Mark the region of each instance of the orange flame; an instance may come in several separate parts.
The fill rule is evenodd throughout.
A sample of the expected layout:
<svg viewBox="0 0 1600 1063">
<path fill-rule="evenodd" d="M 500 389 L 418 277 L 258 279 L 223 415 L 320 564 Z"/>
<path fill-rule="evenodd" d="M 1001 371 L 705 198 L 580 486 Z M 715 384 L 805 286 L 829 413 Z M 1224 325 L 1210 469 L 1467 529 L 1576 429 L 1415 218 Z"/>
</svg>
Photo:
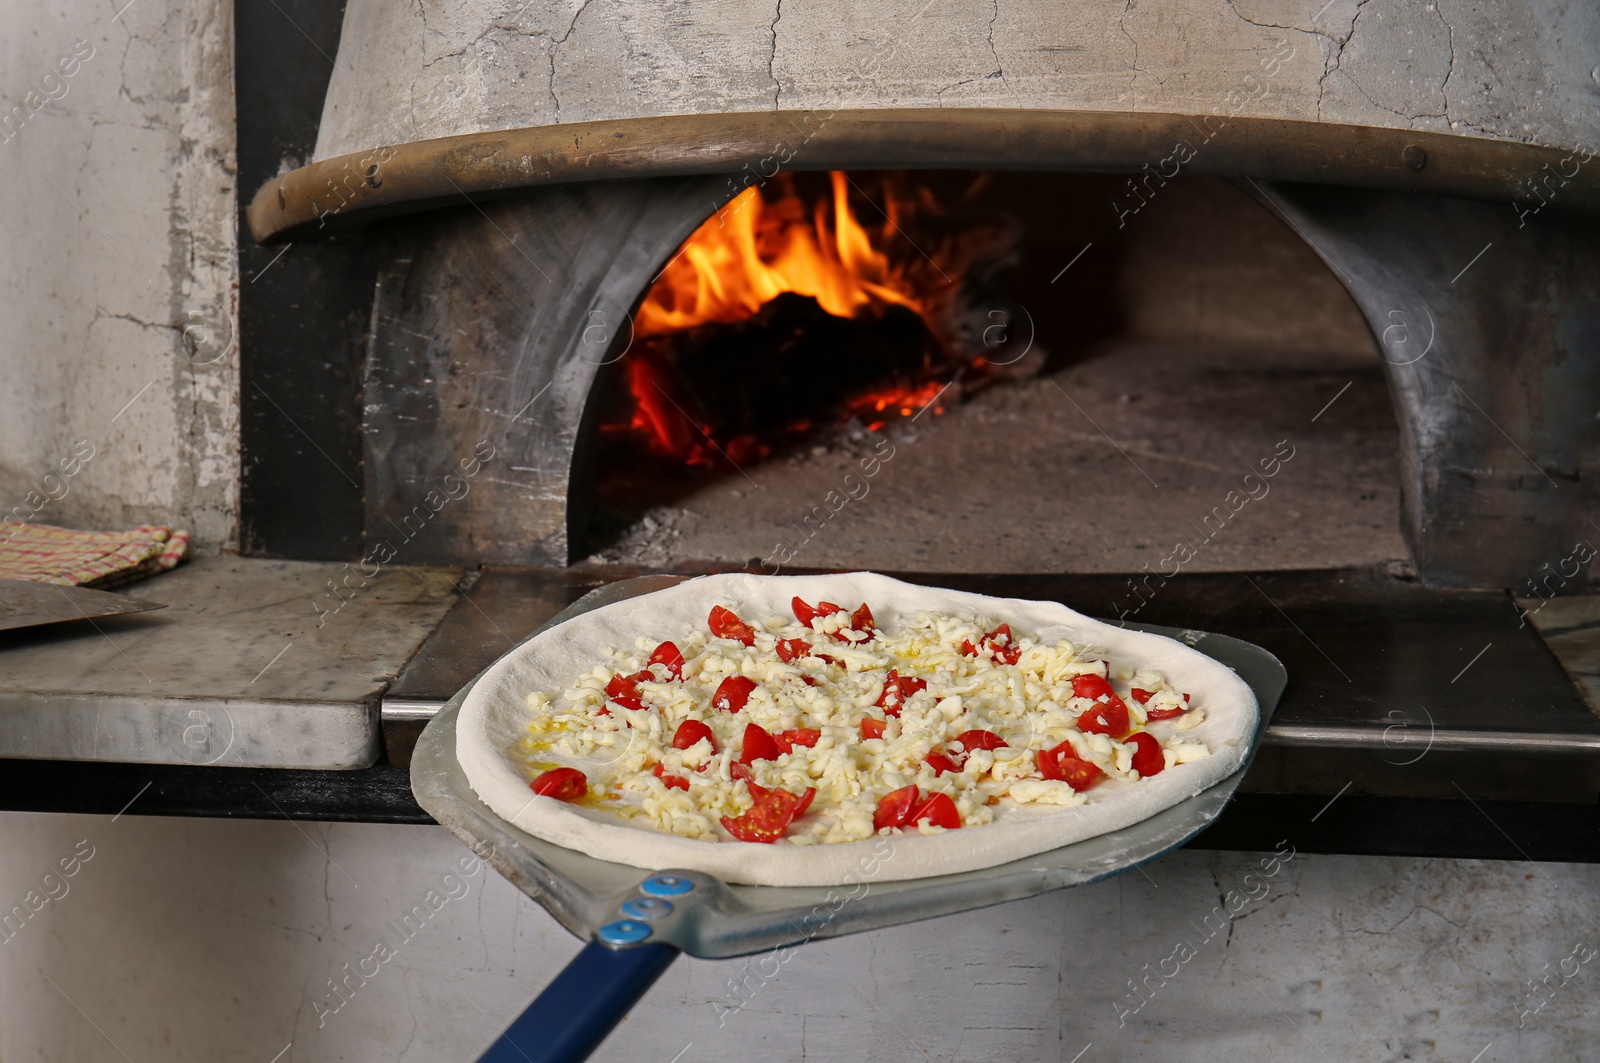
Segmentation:
<svg viewBox="0 0 1600 1063">
<path fill-rule="evenodd" d="M 925 315 L 927 309 L 914 293 L 910 282 L 877 247 L 849 207 L 847 175 L 832 172 L 833 201 L 819 203 L 808 225 L 800 198 L 791 194 L 769 205 L 752 186 L 698 228 L 662 273 L 639 308 L 635 321 L 636 335 L 645 338 L 684 330 L 709 322 L 733 323 L 754 315 L 767 302 L 786 292 L 812 297 L 829 314 L 847 319 L 874 305 L 895 304 Z M 888 205 L 884 233 L 896 230 L 893 198 Z"/>
<path fill-rule="evenodd" d="M 724 438 L 674 365 L 673 344 L 660 338 L 708 324 L 735 324 L 757 314 L 767 303 L 786 293 L 813 299 L 826 314 L 849 319 L 898 306 L 919 315 L 934 337 L 944 337 L 941 321 L 958 289 L 951 275 L 960 276 L 971 253 L 959 244 L 933 247 L 933 258 L 919 251 L 893 259 L 886 249 L 903 238 L 899 223 L 900 211 L 938 213 L 929 188 L 906 194 L 885 183 L 881 225 L 864 225 L 850 206 L 852 183 L 844 172 L 831 172 L 831 195 L 816 202 L 798 193 L 788 174 L 772 181 L 778 194 L 766 199 L 756 187 L 748 188 L 698 227 L 658 276 L 634 315 L 634 336 L 643 341 L 624 369 L 633 405 L 629 419 L 601 427 L 604 432 L 629 436 L 658 454 L 701 467 L 758 460 L 773 453 L 772 440 L 810 431 L 813 422 L 802 416 L 762 437 L 744 433 Z M 861 395 L 845 396 L 840 408 L 881 430 L 889 418 L 912 417 L 932 404 L 935 416 L 944 412 L 940 382 L 898 383 Z"/>
</svg>

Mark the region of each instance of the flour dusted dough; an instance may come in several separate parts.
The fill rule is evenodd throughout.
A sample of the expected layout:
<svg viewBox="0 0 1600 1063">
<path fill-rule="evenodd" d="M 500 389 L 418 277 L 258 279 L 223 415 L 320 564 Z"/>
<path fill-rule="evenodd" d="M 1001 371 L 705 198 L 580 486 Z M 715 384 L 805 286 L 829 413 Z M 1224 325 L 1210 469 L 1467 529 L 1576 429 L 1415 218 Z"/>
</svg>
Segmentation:
<svg viewBox="0 0 1600 1063">
<path fill-rule="evenodd" d="M 1232 774 L 1244 762 L 1260 711 L 1254 693 L 1231 669 L 1172 639 L 1098 622 L 1056 603 L 997 598 L 909 584 L 877 574 L 770 577 L 739 574 L 709 576 L 588 612 L 541 634 L 508 653 L 485 674 L 462 704 L 457 725 L 457 756 L 472 788 L 496 814 L 532 835 L 597 858 L 642 868 L 698 870 L 730 882 L 779 886 L 825 886 L 870 879 L 885 881 L 930 877 L 999 865 L 1131 825 L 1193 796 Z M 789 613 L 791 599 L 798 595 L 808 601 L 869 602 L 880 629 L 892 631 L 921 611 L 993 617 L 1047 644 L 1059 639 L 1104 648 L 1117 663 L 1160 670 L 1175 689 L 1189 692 L 1206 718 L 1184 736 L 1208 745 L 1212 754 L 1133 783 L 1109 778 L 1089 791 L 1090 803 L 1075 807 L 1005 807 L 990 824 L 925 835 L 915 833 L 834 844 L 767 844 L 691 839 L 630 825 L 614 814 L 533 796 L 510 749 L 527 735 L 529 692 L 561 690 L 596 664 L 607 646 L 629 647 L 641 636 L 658 642 L 704 624 L 712 605 L 723 604 L 749 619 Z"/>
</svg>

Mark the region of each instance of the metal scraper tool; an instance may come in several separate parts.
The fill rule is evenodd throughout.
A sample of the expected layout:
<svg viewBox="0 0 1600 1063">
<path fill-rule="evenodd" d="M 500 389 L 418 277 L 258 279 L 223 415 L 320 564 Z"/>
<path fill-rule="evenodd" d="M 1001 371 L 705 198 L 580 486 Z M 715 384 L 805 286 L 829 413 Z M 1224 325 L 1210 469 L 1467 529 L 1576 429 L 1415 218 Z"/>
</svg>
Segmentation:
<svg viewBox="0 0 1600 1063">
<path fill-rule="evenodd" d="M 39 582 L 16 580 L 0 580 L 0 630 L 20 628 L 74 620 L 90 619 L 162 608 L 166 605 L 97 590 Z"/>
</svg>

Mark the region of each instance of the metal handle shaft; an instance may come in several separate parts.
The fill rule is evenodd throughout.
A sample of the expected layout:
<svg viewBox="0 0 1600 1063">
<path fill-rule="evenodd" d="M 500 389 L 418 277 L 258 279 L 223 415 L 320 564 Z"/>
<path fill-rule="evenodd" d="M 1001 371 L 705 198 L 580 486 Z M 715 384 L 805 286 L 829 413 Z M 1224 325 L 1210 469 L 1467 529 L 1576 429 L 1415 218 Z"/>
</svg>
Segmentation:
<svg viewBox="0 0 1600 1063">
<path fill-rule="evenodd" d="M 676 948 L 662 944 L 648 944 L 617 950 L 591 940 L 481 1057 L 478 1063 L 582 1063 L 680 954 Z"/>
</svg>

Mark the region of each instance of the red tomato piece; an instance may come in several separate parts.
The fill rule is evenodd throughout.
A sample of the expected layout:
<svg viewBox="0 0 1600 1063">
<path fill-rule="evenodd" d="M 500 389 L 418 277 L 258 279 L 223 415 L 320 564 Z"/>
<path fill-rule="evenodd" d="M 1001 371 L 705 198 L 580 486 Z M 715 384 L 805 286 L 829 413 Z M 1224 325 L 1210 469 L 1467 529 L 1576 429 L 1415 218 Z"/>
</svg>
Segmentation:
<svg viewBox="0 0 1600 1063">
<path fill-rule="evenodd" d="M 852 630 L 866 635 L 868 640 L 875 636 L 875 621 L 867 603 L 863 602 L 851 615 L 849 622 L 845 627 L 833 633 L 833 639 L 850 644 L 854 642 L 845 635 L 845 630 Z"/>
<path fill-rule="evenodd" d="M 1160 773 L 1166 766 L 1162 749 L 1158 740 L 1153 736 L 1145 732 L 1139 732 L 1129 736 L 1126 741 L 1135 745 L 1137 749 L 1132 758 L 1132 767 L 1145 779 Z"/>
<path fill-rule="evenodd" d="M 708 626 L 714 636 L 739 642 L 748 647 L 754 644 L 754 631 L 734 613 L 722 606 L 718 605 L 712 608 L 708 617 Z"/>
<path fill-rule="evenodd" d="M 631 710 L 640 711 L 645 708 L 644 704 L 640 698 L 635 696 L 621 695 L 617 696 L 613 696 L 610 700 L 622 707 Z M 607 716 L 611 714 L 603 708 L 599 711 Z"/>
<path fill-rule="evenodd" d="M 776 651 L 780 660 L 787 662 L 806 656 L 810 650 L 810 645 L 802 638 L 779 640 L 776 645 Z"/>
<path fill-rule="evenodd" d="M 792 611 L 799 622 L 803 625 L 809 627 L 813 619 L 818 615 L 817 610 L 797 595 L 791 601 Z"/>
<path fill-rule="evenodd" d="M 687 779 L 677 776 L 665 774 L 663 765 L 657 764 L 654 769 L 653 774 L 668 788 L 677 788 L 686 791 L 690 788 Z"/>
<path fill-rule="evenodd" d="M 1086 674 L 1073 677 L 1071 681 L 1075 696 L 1098 700 L 1101 696 L 1116 697 L 1114 692 L 1107 679 L 1095 674 Z"/>
<path fill-rule="evenodd" d="M 1008 624 L 1001 624 L 995 629 L 982 635 L 979 644 L 985 650 L 999 663 L 1015 665 L 1020 657 L 1020 649 L 1014 645 L 1014 638 Z M 969 640 L 964 640 L 961 649 L 963 655 L 974 657 L 979 656 L 979 649 Z"/>
<path fill-rule="evenodd" d="M 820 729 L 804 728 L 783 731 L 774 738 L 783 753 L 792 752 L 794 747 L 814 747 L 821 737 Z"/>
<path fill-rule="evenodd" d="M 1149 720 L 1169 720 L 1182 715 L 1189 710 L 1189 695 L 1185 694 L 1183 698 L 1183 709 L 1151 709 L 1144 717 Z M 1154 690 L 1144 690 L 1134 687 L 1132 691 L 1133 699 L 1142 705 L 1148 704 L 1151 698 L 1156 696 Z"/>
<path fill-rule="evenodd" d="M 914 694 L 926 688 L 927 684 L 926 680 L 911 676 L 900 676 L 895 669 L 890 669 L 883 689 L 874 705 L 885 709 L 886 715 L 898 717 L 905 702 Z"/>
<path fill-rule="evenodd" d="M 678 647 L 672 641 L 667 641 L 660 644 L 653 652 L 648 661 L 650 665 L 662 664 L 674 678 L 681 680 L 683 676 L 684 659 Z"/>
<path fill-rule="evenodd" d="M 1020 648 L 1016 647 L 1014 638 L 1008 624 L 1002 624 L 984 636 L 984 643 L 997 661 L 1010 665 L 1016 665 L 1020 657 Z"/>
<path fill-rule="evenodd" d="M 935 770 L 936 776 L 941 775 L 946 772 L 957 772 L 961 770 L 960 765 L 947 753 L 933 750 L 926 758 L 926 763 Z"/>
<path fill-rule="evenodd" d="M 586 775 L 580 770 L 569 767 L 560 767 L 543 772 L 529 784 L 535 794 L 554 798 L 566 802 L 572 802 L 584 797 L 588 789 Z"/>
<path fill-rule="evenodd" d="M 1076 676 L 1072 681 L 1075 696 L 1088 698 L 1096 702 L 1095 706 L 1081 715 L 1077 722 L 1078 729 L 1091 733 L 1100 733 L 1119 739 L 1128 733 L 1130 726 L 1129 711 L 1124 701 L 1116 695 L 1105 678 L 1095 675 Z"/>
<path fill-rule="evenodd" d="M 723 826 L 735 837 L 745 842 L 772 843 L 782 837 L 792 822 L 806 811 L 815 795 L 815 788 L 808 788 L 802 795 L 779 789 L 764 791 L 747 811 L 738 817 L 722 817 Z"/>
<path fill-rule="evenodd" d="M 742 763 L 749 764 L 755 761 L 774 759 L 781 755 L 782 751 L 771 734 L 756 724 L 752 723 L 746 726 L 740 759 Z"/>
<path fill-rule="evenodd" d="M 991 731 L 974 729 L 964 732 L 955 739 L 960 743 L 966 751 L 970 752 L 977 749 L 992 750 L 1006 747 L 1006 743 L 1001 737 Z"/>
<path fill-rule="evenodd" d="M 958 809 L 954 802 L 948 795 L 941 793 L 929 794 L 925 801 L 909 813 L 907 826 L 913 826 L 925 819 L 932 825 L 949 829 L 956 829 L 962 826 Z"/>
<path fill-rule="evenodd" d="M 886 722 L 870 717 L 864 717 L 859 725 L 864 739 L 881 739 L 885 732 Z"/>
<path fill-rule="evenodd" d="M 836 659 L 823 654 L 813 652 L 811 655 L 812 656 L 828 665 L 838 665 L 841 663 Z"/>
<path fill-rule="evenodd" d="M 614 675 L 605 688 L 605 692 L 610 698 L 628 697 L 637 699 L 640 695 L 637 684 L 642 681 L 655 681 L 654 675 L 647 671 L 642 671 L 626 676 L 620 674 Z"/>
<path fill-rule="evenodd" d="M 723 711 L 738 712 L 747 704 L 750 694 L 758 685 L 754 680 L 744 676 L 735 675 L 726 677 L 719 685 L 712 698 L 712 707 Z"/>
<path fill-rule="evenodd" d="M 818 606 L 813 607 L 797 596 L 792 601 L 791 606 L 795 616 L 803 625 L 810 627 L 814 619 L 843 611 L 841 607 L 825 601 L 819 602 Z"/>
<path fill-rule="evenodd" d="M 817 686 L 817 681 L 814 677 L 807 675 L 803 675 L 799 677 L 803 683 L 808 686 L 813 687 Z"/>
<path fill-rule="evenodd" d="M 1098 705 L 1079 716 L 1077 723 L 1078 728 L 1085 733 L 1097 733 L 1120 739 L 1129 731 L 1130 721 L 1125 704 L 1115 708 L 1108 705 Z"/>
<path fill-rule="evenodd" d="M 708 725 L 698 720 L 689 719 L 684 721 L 678 726 L 671 743 L 674 748 L 682 750 L 690 748 L 702 739 L 710 742 L 713 754 L 717 751 L 717 747 L 714 733 Z"/>
<path fill-rule="evenodd" d="M 1063 742 L 1052 749 L 1040 751 L 1037 756 L 1039 770 L 1045 779 L 1067 782 L 1074 791 L 1082 791 L 1090 787 L 1104 774 L 1096 765 L 1078 758 L 1071 742 Z"/>
<path fill-rule="evenodd" d="M 735 762 L 730 766 L 730 776 L 736 780 L 744 780 L 753 798 L 758 800 L 769 791 L 755 782 L 753 773 L 747 764 Z"/>
<path fill-rule="evenodd" d="M 913 808 L 919 804 L 919 792 L 915 784 L 889 792 L 879 801 L 874 818 L 874 830 L 880 830 L 885 827 L 903 827 L 913 822 L 908 818 Z"/>
</svg>

